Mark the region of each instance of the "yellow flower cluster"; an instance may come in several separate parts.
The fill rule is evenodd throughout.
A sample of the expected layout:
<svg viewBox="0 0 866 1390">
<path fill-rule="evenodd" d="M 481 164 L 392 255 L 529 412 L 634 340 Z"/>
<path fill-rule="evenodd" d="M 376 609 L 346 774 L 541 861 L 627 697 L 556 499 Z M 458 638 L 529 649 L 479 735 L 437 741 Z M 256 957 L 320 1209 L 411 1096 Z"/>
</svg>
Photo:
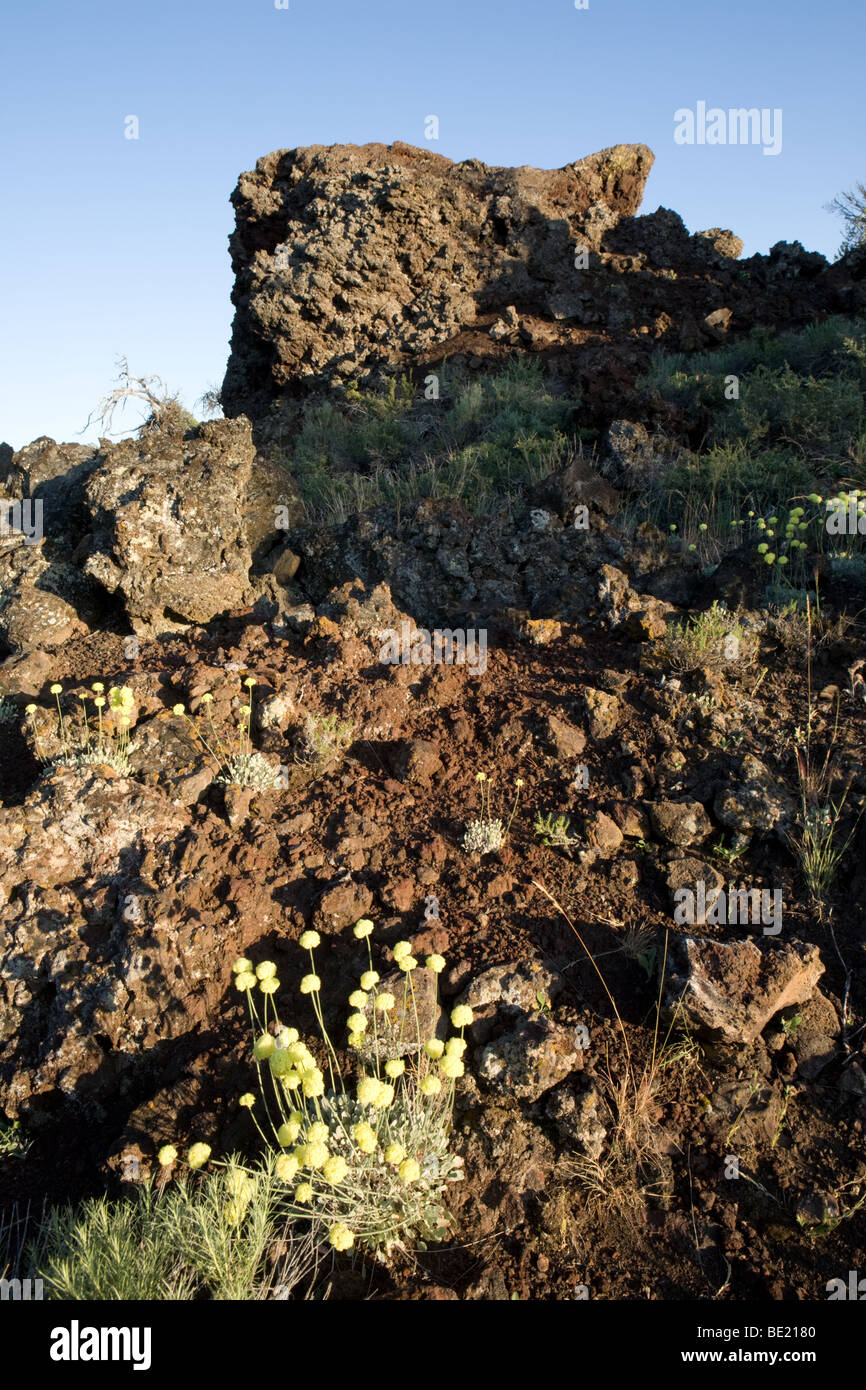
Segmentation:
<svg viewBox="0 0 866 1390">
<path fill-rule="evenodd" d="M 299 1166 L 297 1157 L 293 1154 L 281 1154 L 277 1159 L 275 1163 L 275 1173 L 278 1179 L 287 1183 L 293 1182 L 297 1174 Z"/>
<path fill-rule="evenodd" d="M 130 686 L 112 686 L 106 700 L 104 683 L 97 681 L 92 684 L 93 703 L 97 712 L 96 728 L 92 733 L 86 707 L 87 693 L 79 690 L 82 721 L 81 727 L 73 731 L 64 713 L 60 698 L 64 689 L 59 682 L 51 683 L 50 691 L 55 697 L 58 718 L 59 740 L 63 751 L 59 760 L 67 765 L 75 765 L 81 762 L 91 765 L 105 761 L 123 773 L 128 772 L 129 736 L 135 697 Z M 31 702 L 25 708 L 30 717 L 38 756 L 42 761 L 46 761 L 40 746 L 39 732 L 34 718 L 38 706 Z M 103 724 L 102 712 L 107 703 L 114 717 L 111 724 Z"/>
<path fill-rule="evenodd" d="M 368 1122 L 360 1122 L 353 1127 L 353 1137 L 357 1146 L 362 1153 L 371 1154 L 375 1152 L 377 1145 L 376 1133 Z"/>
<path fill-rule="evenodd" d="M 240 1170 L 232 1170 L 226 1176 L 226 1187 L 230 1198 L 225 1210 L 225 1217 L 228 1224 L 234 1226 L 239 1226 L 243 1219 L 250 1202 L 255 1194 L 255 1182 L 244 1172 Z"/>
<path fill-rule="evenodd" d="M 304 1116 L 299 1112 L 292 1112 L 289 1118 L 277 1129 L 277 1138 L 280 1145 L 284 1148 L 288 1148 L 296 1143 L 302 1131 Z"/>
<path fill-rule="evenodd" d="M 263 962 L 253 969 L 252 962 L 244 957 L 237 958 L 232 967 L 235 978 L 235 986 L 240 992 L 248 993 L 258 985 L 260 992 L 266 996 L 276 994 L 280 988 L 280 982 L 276 974 L 276 964 L 272 961 Z M 259 1039 L 256 1046 L 266 1050 L 267 1044 L 263 1039 Z M 267 1055 L 265 1051 L 256 1052 L 257 1060 Z"/>
<path fill-rule="evenodd" d="M 128 686 L 114 687 L 109 690 L 109 706 L 112 710 L 120 712 L 122 716 L 129 717 L 136 701 L 132 689 Z"/>
<path fill-rule="evenodd" d="M 331 1228 L 329 1234 L 329 1240 L 331 1245 L 338 1251 L 343 1252 L 351 1248 L 354 1243 L 355 1238 L 352 1232 L 342 1223 L 335 1223 Z"/>
<path fill-rule="evenodd" d="M 355 1080 L 354 1101 L 343 1089 L 319 1107 L 318 1099 L 326 1094 L 324 1073 L 298 1032 L 275 1021 L 269 1030 L 263 1028 L 255 1001 L 256 993 L 268 994 L 280 986 L 272 960 L 256 965 L 244 955 L 232 964 L 236 987 L 247 994 L 253 1023 L 253 1057 L 260 1069 L 266 1069 L 275 1084 L 280 1114 L 272 1129 L 279 1147 L 274 1170 L 278 1180 L 292 1187 L 294 1204 L 310 1209 L 324 1223 L 334 1250 L 349 1250 L 358 1240 L 371 1245 L 383 1237 L 371 1234 L 366 1216 L 360 1226 L 355 1216 L 337 1219 L 357 1210 L 359 1201 L 381 1202 L 388 1193 L 382 1212 L 385 1225 L 400 1220 L 401 1201 L 414 1204 L 438 1200 L 435 1181 L 425 1176 L 438 1170 L 426 1161 L 447 1148 L 445 1082 L 453 1097 L 453 1083 L 464 1074 L 463 1054 L 467 1045 L 462 1036 L 452 1036 L 446 1043 L 435 1037 L 422 1044 L 416 1067 L 393 1055 L 382 1063 L 378 1051 L 378 1018 L 396 1008 L 395 994 L 378 988 L 381 976 L 373 967 L 369 940 L 374 923 L 364 918 L 354 926 L 355 939 L 367 942 L 368 966 L 349 996 L 348 1030 L 350 1047 L 363 1049 L 368 1070 Z M 301 949 L 309 952 L 311 969 L 300 981 L 300 992 L 309 997 L 323 1033 L 332 1072 L 341 1066 L 325 1027 L 319 994 L 321 985 L 313 954 L 322 941 L 318 932 L 308 929 L 298 937 Z M 408 940 L 395 944 L 392 957 L 405 976 L 405 992 L 414 991 L 411 973 L 418 965 Z M 473 1021 L 472 1009 L 460 1005 L 451 1012 L 452 1025 L 461 1031 Z M 442 955 L 427 955 L 424 964 L 437 978 L 446 966 Z M 210 1154 L 206 1146 L 196 1146 L 206 1153 L 193 1156 L 202 1164 Z M 240 1097 L 240 1105 L 252 1108 L 252 1093 Z M 414 1192 L 398 1200 L 394 1185 Z M 415 1097 L 430 1099 L 434 1104 L 419 1106 Z M 369 1117 L 358 1120 L 355 1104 Z"/>
<path fill-rule="evenodd" d="M 449 1079 L 455 1079 L 461 1077 L 464 1073 L 465 1068 L 462 1061 L 459 1057 L 452 1054 L 447 1054 L 440 1060 L 440 1070 L 443 1076 Z"/>
<path fill-rule="evenodd" d="M 382 1097 L 384 1089 L 393 1093 L 393 1088 L 387 1087 L 378 1078 L 366 1076 L 357 1083 L 356 1092 L 358 1101 L 363 1104 L 378 1107 L 382 1104 Z"/>
</svg>

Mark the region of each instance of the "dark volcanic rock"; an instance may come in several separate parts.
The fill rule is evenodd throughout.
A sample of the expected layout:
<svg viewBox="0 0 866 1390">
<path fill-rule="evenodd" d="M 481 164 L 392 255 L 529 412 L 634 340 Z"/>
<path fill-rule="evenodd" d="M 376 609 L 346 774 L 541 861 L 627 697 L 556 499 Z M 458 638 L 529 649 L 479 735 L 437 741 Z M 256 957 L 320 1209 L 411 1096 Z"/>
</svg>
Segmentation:
<svg viewBox="0 0 866 1390">
<path fill-rule="evenodd" d="M 728 1043 L 753 1043 L 773 1016 L 790 1006 L 808 1002 L 824 969 L 817 946 L 798 943 L 762 948 L 752 941 L 724 942 L 692 937 L 674 938 L 667 961 L 665 1005 L 700 1036 Z"/>
<path fill-rule="evenodd" d="M 398 143 L 279 150 L 259 160 L 254 171 L 242 175 L 232 198 L 238 224 L 230 243 L 236 280 L 233 298 L 237 310 L 223 396 L 226 411 L 260 414 L 290 385 L 346 381 L 382 363 L 413 362 L 472 327 L 480 329 L 488 348 L 529 317 L 524 334 L 537 339 L 540 326 L 580 318 L 585 287 L 575 263 L 576 249 L 583 244 L 592 253 L 605 229 L 637 210 L 654 157 L 644 145 L 619 145 L 553 171 L 488 167 L 476 159 L 457 164 L 429 151 Z"/>
<path fill-rule="evenodd" d="M 122 597 L 132 626 L 139 635 L 149 637 L 203 623 L 254 598 L 249 571 L 280 539 L 280 520 L 293 525 L 301 511 L 290 476 L 280 466 L 257 457 L 247 420 L 206 422 L 192 439 L 156 430 L 143 432 L 137 440 L 126 440 L 106 450 L 103 467 L 92 475 L 85 490 L 94 528 L 92 552 L 84 567 L 108 591 Z"/>
<path fill-rule="evenodd" d="M 866 302 L 862 265 L 855 253 L 832 266 L 797 243 L 780 243 L 767 255 L 738 260 L 743 245 L 731 231 L 715 228 L 690 235 L 677 213 L 664 208 L 636 217 L 654 155 L 643 145 L 618 145 L 555 170 L 489 167 L 477 159 L 455 163 L 426 149 L 395 143 L 282 149 L 261 158 L 253 171 L 242 174 L 232 197 L 237 225 L 231 240 L 236 316 L 222 398 L 227 415 L 249 414 L 264 438 L 276 439 L 295 421 L 302 398 L 349 382 L 400 370 L 418 378 L 444 358 L 474 367 L 500 363 L 515 351 L 542 355 L 575 381 L 586 408 L 603 423 L 634 404 L 635 383 L 656 341 L 684 352 L 706 347 L 761 323 L 801 324 L 824 312 L 854 312 Z"/>
</svg>

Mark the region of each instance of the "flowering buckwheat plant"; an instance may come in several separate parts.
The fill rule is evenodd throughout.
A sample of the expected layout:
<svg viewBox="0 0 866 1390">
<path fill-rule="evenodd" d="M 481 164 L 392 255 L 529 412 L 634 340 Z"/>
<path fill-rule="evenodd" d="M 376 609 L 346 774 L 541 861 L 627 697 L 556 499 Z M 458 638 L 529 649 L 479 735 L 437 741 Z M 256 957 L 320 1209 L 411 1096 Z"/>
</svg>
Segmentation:
<svg viewBox="0 0 866 1390">
<path fill-rule="evenodd" d="M 123 775 L 129 774 L 129 756 L 131 749 L 129 733 L 135 698 L 130 686 L 111 686 L 106 699 L 104 683 L 97 681 L 91 687 L 91 692 L 78 692 L 79 707 L 76 718 L 65 712 L 61 697 L 63 689 L 60 683 L 51 684 L 50 690 L 55 699 L 58 720 L 56 738 L 62 751 L 51 757 L 44 751 L 36 718 L 38 706 L 29 702 L 25 711 L 30 721 L 37 756 L 47 768 L 58 766 L 76 767 L 108 765 Z M 91 716 L 87 707 L 87 699 L 91 699 L 96 713 Z"/>
<path fill-rule="evenodd" d="M 417 965 L 408 942 L 397 943 L 392 956 L 404 975 L 404 1017 L 411 1008 L 416 1023 L 417 1053 L 410 1063 L 393 1055 L 393 1045 L 386 1042 L 388 1019 L 397 1004 L 394 993 L 379 989 L 380 975 L 373 967 L 370 939 L 374 924 L 365 918 L 354 927 L 355 938 L 366 943 L 368 968 L 359 973 L 359 985 L 349 997 L 348 1046 L 366 1057 L 352 1078 L 344 1078 L 337 1053 L 324 1023 L 314 951 L 321 941 L 317 931 L 305 931 L 299 943 L 310 955 L 310 971 L 301 979 L 300 992 L 310 997 L 324 1042 L 327 1076 L 296 1029 L 280 1022 L 274 1001 L 279 985 L 273 963 L 236 959 L 233 968 L 236 987 L 247 996 L 254 1035 L 253 1056 L 259 1070 L 263 1117 L 252 1114 L 267 1145 L 278 1149 L 274 1173 L 287 1187 L 287 1207 L 293 1216 L 311 1218 L 338 1252 L 362 1245 L 384 1259 L 390 1250 L 445 1237 L 448 1219 L 442 1201 L 448 1182 L 461 1179 L 462 1160 L 449 1150 L 455 1084 L 464 1071 L 464 1029 L 472 1020 L 471 1009 L 455 1009 L 451 1021 L 459 1033 L 446 1041 L 422 1038 L 412 973 Z M 433 954 L 424 962 L 437 978 L 446 961 Z"/>
<path fill-rule="evenodd" d="M 490 780 L 484 772 L 478 772 L 475 779 L 481 784 L 481 816 L 468 823 L 461 844 L 465 852 L 483 855 L 500 850 L 506 842 L 516 812 L 520 790 L 523 785 L 523 779 L 515 779 L 516 795 L 510 818 L 504 827 L 501 819 L 492 817 L 490 798 L 491 791 Z"/>
<path fill-rule="evenodd" d="M 214 723 L 212 712 L 213 695 L 206 691 L 200 702 L 205 706 L 208 724 L 207 736 L 202 730 L 200 720 L 187 714 L 184 704 L 178 703 L 173 708 L 173 713 L 184 718 L 202 748 L 218 763 L 220 771 L 215 780 L 219 783 L 260 790 L 273 790 L 279 785 L 280 772 L 270 764 L 264 756 L 253 748 L 251 737 L 252 703 L 252 689 L 257 683 L 251 675 L 244 679 L 245 702 L 240 709 L 235 740 L 224 744 Z"/>
</svg>

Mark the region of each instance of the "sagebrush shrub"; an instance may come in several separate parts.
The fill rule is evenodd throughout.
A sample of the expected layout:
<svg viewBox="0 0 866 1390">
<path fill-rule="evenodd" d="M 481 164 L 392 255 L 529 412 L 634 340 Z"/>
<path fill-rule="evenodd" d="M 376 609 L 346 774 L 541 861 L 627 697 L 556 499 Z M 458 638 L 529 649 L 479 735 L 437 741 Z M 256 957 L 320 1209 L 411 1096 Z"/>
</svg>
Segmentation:
<svg viewBox="0 0 866 1390">
<path fill-rule="evenodd" d="M 683 673 L 705 668 L 717 669 L 734 668 L 748 664 L 753 661 L 757 651 L 757 642 L 753 633 L 734 615 L 716 601 L 707 611 L 668 625 L 665 634 L 659 641 L 659 650 L 672 670 Z"/>
</svg>

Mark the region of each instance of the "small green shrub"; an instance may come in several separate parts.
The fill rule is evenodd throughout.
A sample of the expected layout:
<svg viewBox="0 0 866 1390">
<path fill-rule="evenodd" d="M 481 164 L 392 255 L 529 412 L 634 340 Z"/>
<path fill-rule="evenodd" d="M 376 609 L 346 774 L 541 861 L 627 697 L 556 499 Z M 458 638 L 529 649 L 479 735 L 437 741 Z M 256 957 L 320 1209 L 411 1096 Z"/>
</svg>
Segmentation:
<svg viewBox="0 0 866 1390">
<path fill-rule="evenodd" d="M 354 727 L 351 721 L 340 721 L 337 715 L 314 714 L 309 711 L 304 711 L 295 750 L 295 757 L 298 762 L 322 766 L 326 765 L 342 754 L 351 743 L 354 736 Z"/>
<path fill-rule="evenodd" d="M 676 672 L 683 673 L 705 668 L 718 669 L 743 667 L 753 661 L 757 652 L 757 643 L 753 633 L 723 606 L 716 602 L 705 612 L 687 618 L 681 622 L 669 624 L 663 637 L 659 639 L 658 649 L 669 667 Z"/>
<path fill-rule="evenodd" d="M 3 697 L 0 701 L 0 724 L 9 724 L 15 722 L 19 716 L 18 708 L 15 702 L 7 697 Z"/>
<path fill-rule="evenodd" d="M 802 456 L 815 462 L 828 455 L 842 456 L 850 443 L 864 429 L 864 402 L 861 382 L 839 373 L 822 377 L 800 376 L 788 364 L 774 369 L 760 364 L 741 383 L 740 398 L 734 410 L 718 412 L 714 419 L 714 435 L 720 441 L 741 441 L 752 450 L 784 440 L 793 445 Z"/>
<path fill-rule="evenodd" d="M 567 815 L 555 815 L 551 813 L 544 815 L 539 813 L 536 818 L 534 832 L 547 847 L 570 849 L 576 842 L 576 837 L 570 834 L 571 820 Z"/>
<path fill-rule="evenodd" d="M 380 420 L 400 420 L 412 407 L 415 397 L 415 390 L 411 375 L 402 372 L 399 377 L 394 376 L 390 377 L 383 391 L 378 393 L 360 389 L 357 382 L 348 383 L 345 392 L 345 400 L 351 404 L 357 406 L 362 412 Z"/>
<path fill-rule="evenodd" d="M 250 1172 L 232 1158 L 223 1170 L 193 1178 L 184 1177 L 164 1190 L 160 1183 L 142 1184 L 133 1195 L 116 1201 L 103 1195 L 79 1205 L 50 1209 L 40 1222 L 27 1250 L 27 1265 L 44 1283 L 45 1297 L 70 1301 L 131 1300 L 251 1300 L 285 1296 L 310 1276 L 317 1260 L 313 1241 L 296 1235 L 281 1212 L 282 1187 L 270 1162 Z"/>
<path fill-rule="evenodd" d="M 27 1153 L 31 1141 L 27 1139 L 23 1132 L 20 1121 L 7 1119 L 0 1114 L 0 1159 L 12 1156 L 23 1156 Z"/>
</svg>

